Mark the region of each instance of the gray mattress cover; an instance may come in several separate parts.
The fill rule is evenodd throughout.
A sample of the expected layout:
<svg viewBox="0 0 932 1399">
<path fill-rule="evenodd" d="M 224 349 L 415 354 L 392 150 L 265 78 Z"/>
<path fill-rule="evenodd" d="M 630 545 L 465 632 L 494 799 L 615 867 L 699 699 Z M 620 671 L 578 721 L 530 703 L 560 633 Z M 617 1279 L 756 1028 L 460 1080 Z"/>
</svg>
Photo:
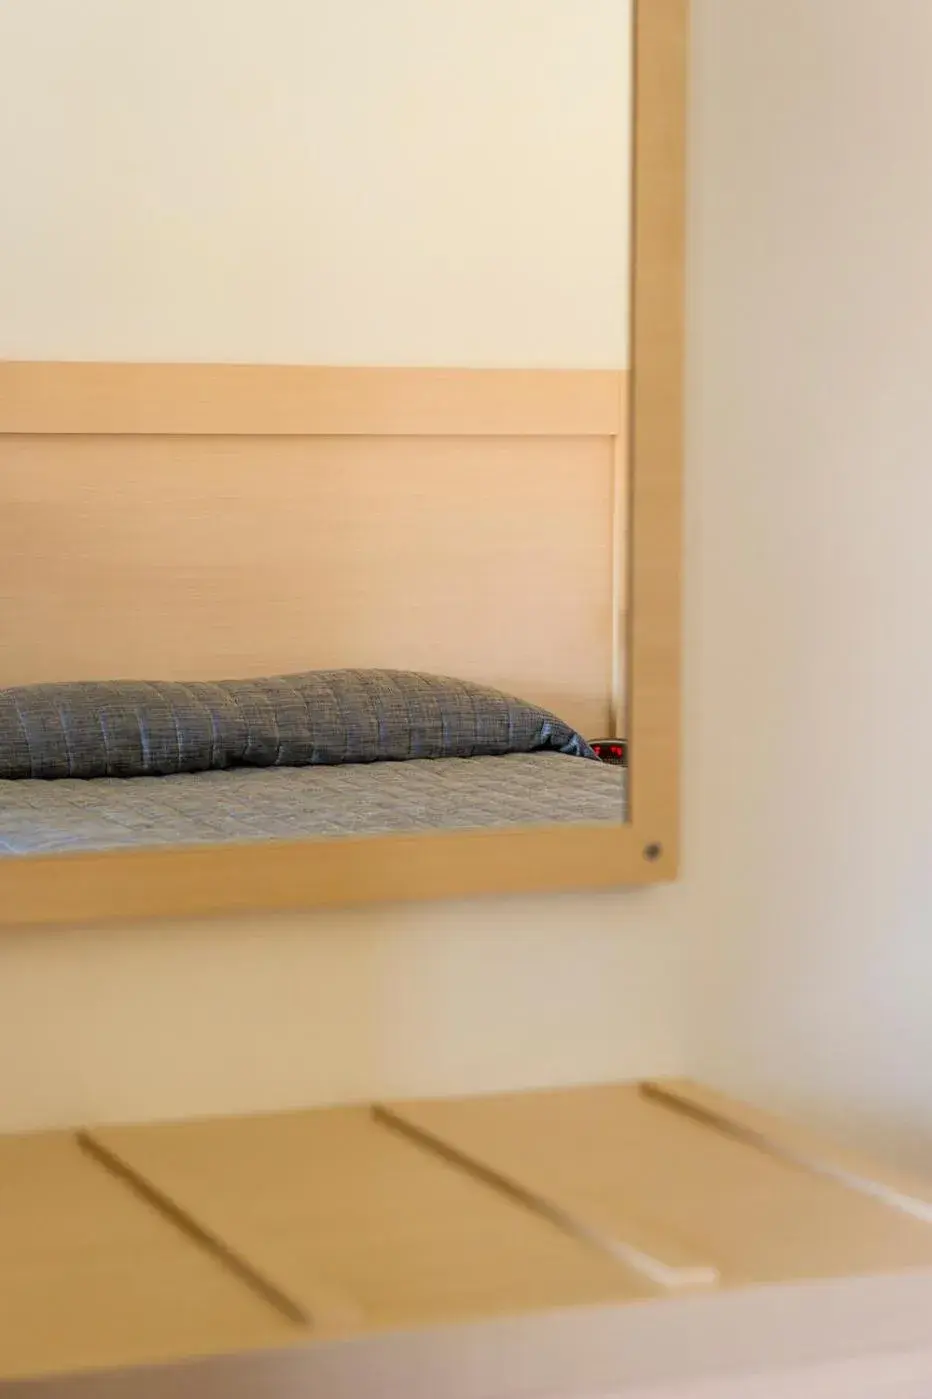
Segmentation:
<svg viewBox="0 0 932 1399">
<path fill-rule="evenodd" d="M 308 837 L 370 835 L 401 831 L 573 822 L 619 822 L 626 818 L 626 770 L 597 762 L 551 752 L 326 766 L 218 770 L 155 777 L 36 780 L 0 780 L 0 856 Z"/>
</svg>

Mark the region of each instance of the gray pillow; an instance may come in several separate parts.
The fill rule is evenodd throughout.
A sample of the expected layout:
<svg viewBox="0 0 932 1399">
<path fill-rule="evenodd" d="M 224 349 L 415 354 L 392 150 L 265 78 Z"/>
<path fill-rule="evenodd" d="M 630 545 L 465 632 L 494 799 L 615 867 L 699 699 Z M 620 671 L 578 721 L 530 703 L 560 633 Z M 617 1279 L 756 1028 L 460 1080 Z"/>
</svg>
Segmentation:
<svg viewBox="0 0 932 1399">
<path fill-rule="evenodd" d="M 389 670 L 338 670 L 256 679 L 193 683 L 125 681 L 42 684 L 0 690 L 0 778 L 76 778 L 154 776 L 242 766 L 290 766 L 502 754 L 550 749 L 575 756 L 596 757 L 581 736 L 550 712 L 489 688 L 451 678 Z"/>
</svg>

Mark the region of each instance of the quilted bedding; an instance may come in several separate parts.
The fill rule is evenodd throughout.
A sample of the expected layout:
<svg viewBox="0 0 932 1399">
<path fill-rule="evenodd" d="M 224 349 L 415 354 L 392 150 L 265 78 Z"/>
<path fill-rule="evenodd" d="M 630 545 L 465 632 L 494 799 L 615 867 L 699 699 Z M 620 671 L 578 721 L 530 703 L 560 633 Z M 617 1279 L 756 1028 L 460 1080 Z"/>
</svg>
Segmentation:
<svg viewBox="0 0 932 1399">
<path fill-rule="evenodd" d="M 295 767 L 233 768 L 154 777 L 39 780 L 33 779 L 0 780 L 0 856 L 58 853 L 118 848 L 329 836 L 370 835 L 409 830 L 457 829 L 545 823 L 623 821 L 626 809 L 626 770 L 550 751 L 460 758 Z"/>
</svg>

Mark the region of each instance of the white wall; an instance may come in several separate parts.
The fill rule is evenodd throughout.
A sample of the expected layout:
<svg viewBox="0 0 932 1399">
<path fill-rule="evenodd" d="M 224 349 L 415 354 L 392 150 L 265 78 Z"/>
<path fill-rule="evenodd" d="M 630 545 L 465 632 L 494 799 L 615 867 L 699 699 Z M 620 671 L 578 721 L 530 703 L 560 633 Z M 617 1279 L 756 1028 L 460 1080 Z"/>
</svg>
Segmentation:
<svg viewBox="0 0 932 1399">
<path fill-rule="evenodd" d="M 670 921 L 669 892 L 481 900 L 182 925 L 5 933 L 0 938 L 0 1131 L 86 1121 L 265 1109 L 391 1095 L 450 1093 L 593 1080 L 683 1069 L 680 949 Z"/>
<path fill-rule="evenodd" d="M 620 367 L 626 363 L 631 0 L 237 0 L 15 0 L 0 7 L 0 153 L 4 198 L 0 238 L 0 356 L 9 358 L 114 359 L 496 366 Z"/>
<path fill-rule="evenodd" d="M 7 357 L 618 366 L 626 363 L 630 0 L 148 0 L 16 0 L 0 7 L 0 184 L 0 355 Z M 0 934 L 0 1130 L 94 1119 L 244 1110 L 385 1094 L 463 1091 L 673 1071 L 683 1068 L 682 979 L 672 892 L 497 900 L 168 926 Z"/>
<path fill-rule="evenodd" d="M 932 154 L 932 5 L 922 0 L 695 0 L 692 146 L 688 584 L 686 907 L 696 995 L 693 1069 L 726 1086 L 799 1109 L 932 1167 Z"/>
</svg>

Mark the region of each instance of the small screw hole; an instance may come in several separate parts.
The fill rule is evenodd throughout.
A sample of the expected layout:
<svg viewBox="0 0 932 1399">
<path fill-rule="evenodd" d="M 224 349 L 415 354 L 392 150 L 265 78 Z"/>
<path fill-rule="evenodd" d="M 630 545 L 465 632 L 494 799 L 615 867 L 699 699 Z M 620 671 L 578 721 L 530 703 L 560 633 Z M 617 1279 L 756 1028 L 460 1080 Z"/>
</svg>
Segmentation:
<svg viewBox="0 0 932 1399">
<path fill-rule="evenodd" d="M 643 855 L 646 860 L 653 862 L 660 858 L 663 852 L 662 844 L 657 843 L 650 843 L 644 847 Z"/>
</svg>

